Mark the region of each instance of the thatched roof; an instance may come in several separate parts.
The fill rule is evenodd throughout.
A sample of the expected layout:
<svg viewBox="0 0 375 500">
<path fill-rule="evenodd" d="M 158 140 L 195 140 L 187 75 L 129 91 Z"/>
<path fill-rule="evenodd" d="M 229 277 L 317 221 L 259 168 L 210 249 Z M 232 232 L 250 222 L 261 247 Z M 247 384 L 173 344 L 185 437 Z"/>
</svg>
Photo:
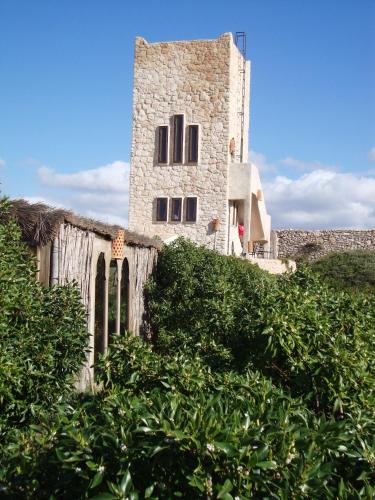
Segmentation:
<svg viewBox="0 0 375 500">
<path fill-rule="evenodd" d="M 113 240 L 121 226 L 106 224 L 92 219 L 79 216 L 68 210 L 51 207 L 41 203 L 30 203 L 24 199 L 10 200 L 10 206 L 9 215 L 15 218 L 20 226 L 24 241 L 31 245 L 45 245 L 54 239 L 57 235 L 61 224 L 68 223 L 83 230 L 93 232 L 107 239 Z M 160 248 L 160 244 L 158 240 L 142 236 L 132 232 L 125 231 L 125 242 L 130 245 Z"/>
<path fill-rule="evenodd" d="M 157 248 L 157 249 L 161 248 L 162 244 L 162 240 L 157 239 L 148 237 L 131 231 L 125 230 L 125 243 L 130 246 L 153 247 Z"/>
</svg>

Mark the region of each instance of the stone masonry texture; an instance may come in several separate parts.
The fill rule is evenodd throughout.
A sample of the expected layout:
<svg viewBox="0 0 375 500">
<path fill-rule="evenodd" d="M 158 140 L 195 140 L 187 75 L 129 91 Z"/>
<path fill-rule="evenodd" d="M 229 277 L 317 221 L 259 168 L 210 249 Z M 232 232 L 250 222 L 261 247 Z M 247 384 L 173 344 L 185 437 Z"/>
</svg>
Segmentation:
<svg viewBox="0 0 375 500">
<path fill-rule="evenodd" d="M 239 114 L 242 92 L 240 68 L 243 64 L 243 58 L 233 41 L 232 35 L 228 33 L 214 40 L 149 43 L 138 37 L 135 46 L 133 104 L 133 127 L 130 186 L 129 229 L 152 237 L 159 236 L 164 239 L 176 235 L 183 235 L 196 242 L 225 253 L 227 249 L 228 203 L 228 173 L 231 161 L 229 150 L 230 139 L 235 136 L 236 146 L 236 157 L 239 153 L 241 128 Z M 179 222 L 156 222 L 156 197 L 180 197 L 184 198 L 195 195 L 198 199 L 197 223 Z M 185 147 L 183 164 L 172 164 L 172 120 L 174 114 L 184 114 Z M 187 126 L 199 124 L 199 156 L 197 164 L 187 164 Z M 169 159 L 167 164 L 158 164 L 157 149 L 157 127 L 169 125 Z M 250 64 L 246 62 L 246 73 L 244 151 L 248 151 L 249 98 Z M 220 229 L 216 234 L 213 230 L 212 217 L 220 217 Z M 246 152 L 243 161 L 247 160 Z"/>
<path fill-rule="evenodd" d="M 310 260 L 315 260 L 334 252 L 340 252 L 354 250 L 370 250 L 375 251 L 375 230 L 327 230 L 315 231 L 293 230 L 278 230 L 273 232 L 273 239 L 274 255 L 279 258 L 292 257 L 305 257 Z"/>
</svg>

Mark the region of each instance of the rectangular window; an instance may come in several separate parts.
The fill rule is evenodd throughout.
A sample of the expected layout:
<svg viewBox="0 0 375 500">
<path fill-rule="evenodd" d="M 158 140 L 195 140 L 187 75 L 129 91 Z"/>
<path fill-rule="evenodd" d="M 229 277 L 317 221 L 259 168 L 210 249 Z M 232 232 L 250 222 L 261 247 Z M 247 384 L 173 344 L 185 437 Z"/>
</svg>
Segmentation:
<svg viewBox="0 0 375 500">
<path fill-rule="evenodd" d="M 181 221 L 182 209 L 182 198 L 172 198 L 171 203 L 171 221 L 174 222 L 179 222 Z"/>
<path fill-rule="evenodd" d="M 189 127 L 188 142 L 188 162 L 191 163 L 197 163 L 198 161 L 198 148 L 199 130 L 198 125 L 190 125 Z"/>
<path fill-rule="evenodd" d="M 162 126 L 158 127 L 158 163 L 167 163 L 168 155 L 168 126 Z"/>
<path fill-rule="evenodd" d="M 168 203 L 168 198 L 157 198 L 156 209 L 156 220 L 165 222 L 167 221 Z"/>
<path fill-rule="evenodd" d="M 173 124 L 173 163 L 183 163 L 183 146 L 184 124 L 184 119 L 183 115 L 174 115 Z"/>
<path fill-rule="evenodd" d="M 186 199 L 186 211 L 185 216 L 186 222 L 196 222 L 197 216 L 197 198 L 195 197 L 189 197 L 187 198 Z"/>
</svg>

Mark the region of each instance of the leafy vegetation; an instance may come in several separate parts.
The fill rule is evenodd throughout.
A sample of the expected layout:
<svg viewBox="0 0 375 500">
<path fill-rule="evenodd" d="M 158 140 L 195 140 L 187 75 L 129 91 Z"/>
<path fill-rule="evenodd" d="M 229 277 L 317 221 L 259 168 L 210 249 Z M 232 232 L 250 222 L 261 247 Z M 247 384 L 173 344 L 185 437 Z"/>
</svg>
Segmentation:
<svg viewBox="0 0 375 500">
<path fill-rule="evenodd" d="M 51 417 L 63 401 L 67 401 L 71 396 L 74 385 L 75 378 L 85 359 L 85 351 L 88 339 L 83 308 L 80 302 L 79 292 L 74 286 L 46 288 L 36 282 L 36 264 L 27 249 L 20 241 L 21 235 L 17 224 L 8 217 L 8 203 L 3 197 L 0 201 L 0 298 L 0 408 L 0 456 L 6 456 L 5 449 L 11 449 L 20 441 L 24 442 L 25 436 L 31 432 L 32 426 L 38 424 L 40 418 Z M 0 472 L 0 479 L 6 474 L 6 462 L 2 462 L 5 466 Z M 23 461 L 20 455 L 17 460 Z"/>
<path fill-rule="evenodd" d="M 167 247 L 161 255 L 155 280 L 148 285 L 148 297 L 151 314 L 157 334 L 156 348 L 160 353 L 169 354 L 176 352 L 189 353 L 192 357 L 198 354 L 215 370 L 229 369 L 241 372 L 245 368 L 260 371 L 295 396 L 301 396 L 317 411 L 328 413 L 341 412 L 362 394 L 373 394 L 373 359 L 375 332 L 374 302 L 366 297 L 334 292 L 306 267 L 300 267 L 296 273 L 275 278 L 246 262 L 221 256 L 182 240 L 178 245 Z"/>
<path fill-rule="evenodd" d="M 302 401 L 277 388 L 260 373 L 247 371 L 240 375 L 233 372 L 214 373 L 200 360 L 187 359 L 177 354 L 166 358 L 155 353 L 139 339 L 128 336 L 115 342 L 108 357 L 101 361 L 99 378 L 103 381 L 103 390 L 98 394 L 77 398 L 74 405 L 61 408 L 52 425 L 49 418 L 35 426 L 27 441 L 18 439 L 6 453 L 8 467 L 19 470 L 7 487 L 12 495 L 21 491 L 26 497 L 46 498 L 52 494 L 59 498 L 176 498 L 336 498 L 341 491 L 343 496 L 372 498 L 373 468 L 369 442 L 375 429 L 373 420 L 361 418 L 338 420 L 318 417 L 306 408 Z"/>
<path fill-rule="evenodd" d="M 20 243 L 20 231 L 15 222 L 11 220 L 7 223 L 0 225 L 0 344 L 0 401 L 2 408 L 0 416 L 0 436 L 9 425 L 19 424 L 26 425 L 34 421 L 39 411 L 50 409 L 72 390 L 73 378 L 85 359 L 85 349 L 88 341 L 85 325 L 85 318 L 78 291 L 74 286 L 46 288 L 35 281 L 36 265 L 24 245 Z M 7 203 L 5 199 L 0 199 L 0 212 L 3 218 L 7 210 Z"/>
<path fill-rule="evenodd" d="M 94 394 L 67 394 L 67 374 L 61 373 L 62 389 L 47 380 L 39 385 L 24 406 L 32 405 L 34 399 L 49 403 L 53 387 L 54 393 L 50 409 L 41 403 L 21 426 L 12 416 L 2 430 L 1 453 L 0 496 L 11 498 L 90 498 L 98 499 L 175 498 L 219 499 L 272 498 L 286 499 L 313 498 L 373 498 L 375 487 L 374 343 L 375 309 L 369 297 L 335 292 L 308 269 L 299 269 L 297 273 L 276 278 L 243 261 L 222 256 L 181 240 L 161 252 L 157 271 L 147 287 L 147 298 L 155 332 L 154 345 L 128 334 L 114 340 L 107 355 L 100 359 L 95 371 L 100 391 Z M 77 310 L 74 325 L 62 320 L 54 346 L 73 335 L 78 343 L 78 301 L 66 304 L 65 313 L 68 318 Z M 77 372 L 83 356 L 66 346 L 66 366 Z M 21 367 L 23 361 L 11 334 L 3 340 L 15 355 L 7 362 Z M 30 273 L 30 289 L 46 294 L 58 292 L 39 291 L 29 264 L 25 264 Z M 20 247 L 16 227 L 0 229 L 13 235 L 15 247 Z M 23 249 L 11 266 L 26 262 Z M 27 387 L 27 379 L 20 374 L 20 386 Z M 0 392 L 5 390 L 5 377 L 0 377 Z M 4 408 L 7 415 L 12 404 L 6 399 Z M 24 336 L 33 336 L 32 330 L 24 330 Z M 53 371 L 55 384 L 60 375 Z"/>
<path fill-rule="evenodd" d="M 326 280 L 334 287 L 338 289 L 343 289 L 359 291 L 375 291 L 375 251 L 365 251 L 358 250 L 349 252 L 335 253 L 331 254 L 311 264 L 312 269 L 319 274 L 322 278 Z"/>
</svg>

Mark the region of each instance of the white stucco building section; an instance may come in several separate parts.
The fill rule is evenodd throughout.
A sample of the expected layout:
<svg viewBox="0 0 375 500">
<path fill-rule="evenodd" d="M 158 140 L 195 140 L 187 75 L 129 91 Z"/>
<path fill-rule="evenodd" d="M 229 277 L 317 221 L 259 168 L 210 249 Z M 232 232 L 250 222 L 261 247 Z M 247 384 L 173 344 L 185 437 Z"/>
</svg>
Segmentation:
<svg viewBox="0 0 375 500">
<path fill-rule="evenodd" d="M 230 222 L 230 226 L 235 226 L 235 222 L 244 224 L 243 251 L 246 253 L 252 251 L 252 247 L 254 243 L 260 243 L 267 251 L 269 247 L 271 224 L 271 219 L 267 212 L 262 187 L 258 170 L 255 165 L 248 163 L 232 163 L 229 169 L 229 186 L 228 195 L 230 208 L 233 207 L 237 214 Z M 234 233 L 234 239 L 229 238 L 228 249 L 228 253 L 233 253 L 238 254 L 237 247 L 236 236 Z"/>
</svg>

